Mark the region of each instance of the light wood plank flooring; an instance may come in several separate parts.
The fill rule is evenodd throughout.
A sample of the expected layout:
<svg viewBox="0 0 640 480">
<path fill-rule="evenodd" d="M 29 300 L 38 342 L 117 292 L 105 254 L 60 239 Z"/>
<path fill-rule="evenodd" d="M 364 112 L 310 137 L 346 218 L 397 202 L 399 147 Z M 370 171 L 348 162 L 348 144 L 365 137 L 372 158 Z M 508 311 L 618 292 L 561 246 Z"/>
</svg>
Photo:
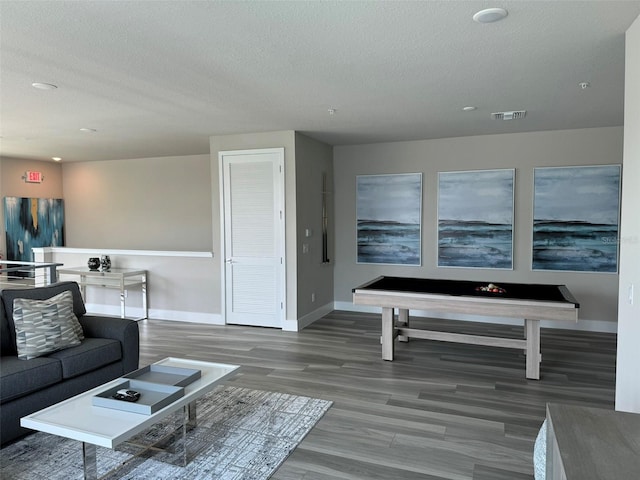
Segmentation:
<svg viewBox="0 0 640 480">
<path fill-rule="evenodd" d="M 544 418 L 546 402 L 558 402 L 613 409 L 614 397 L 616 335 L 544 329 L 541 335 L 543 361 L 540 381 L 525 379 L 525 356 L 517 350 L 419 340 L 397 345 L 395 362 L 381 361 L 380 315 L 336 311 L 298 333 L 264 328 L 233 326 L 217 326 L 150 320 L 140 322 L 141 342 L 141 366 L 168 356 L 175 356 L 242 365 L 241 373 L 231 380 L 233 385 L 328 399 L 335 404 L 272 477 L 284 480 L 383 479 L 532 480 L 533 476 L 532 454 L 535 438 Z M 412 325 L 467 333 L 522 337 L 522 327 L 451 321 L 413 319 Z"/>
</svg>

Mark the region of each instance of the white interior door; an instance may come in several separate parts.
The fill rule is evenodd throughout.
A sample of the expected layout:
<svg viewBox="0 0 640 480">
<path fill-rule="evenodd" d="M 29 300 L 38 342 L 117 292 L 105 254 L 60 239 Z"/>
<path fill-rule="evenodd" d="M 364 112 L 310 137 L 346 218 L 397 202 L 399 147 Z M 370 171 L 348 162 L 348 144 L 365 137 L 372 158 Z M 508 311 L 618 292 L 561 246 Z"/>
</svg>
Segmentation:
<svg viewBox="0 0 640 480">
<path fill-rule="evenodd" d="M 222 231 L 224 259 L 223 308 L 226 323 L 282 328 L 285 312 L 285 271 L 284 244 L 285 234 L 284 195 L 284 148 L 273 149 L 219 152 L 221 174 Z"/>
</svg>

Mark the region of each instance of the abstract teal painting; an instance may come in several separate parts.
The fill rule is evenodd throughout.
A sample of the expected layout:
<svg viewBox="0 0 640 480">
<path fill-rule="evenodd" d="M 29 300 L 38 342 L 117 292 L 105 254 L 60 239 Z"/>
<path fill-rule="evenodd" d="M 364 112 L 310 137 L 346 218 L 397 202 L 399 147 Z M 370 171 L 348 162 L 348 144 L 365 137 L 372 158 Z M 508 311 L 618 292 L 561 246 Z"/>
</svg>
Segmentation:
<svg viewBox="0 0 640 480">
<path fill-rule="evenodd" d="M 29 198 L 21 197 L 4 197 L 4 207 L 6 238 L 7 260 L 26 261 L 33 261 L 32 248 L 55 246 L 64 246 L 64 211 L 62 199 Z"/>
</svg>

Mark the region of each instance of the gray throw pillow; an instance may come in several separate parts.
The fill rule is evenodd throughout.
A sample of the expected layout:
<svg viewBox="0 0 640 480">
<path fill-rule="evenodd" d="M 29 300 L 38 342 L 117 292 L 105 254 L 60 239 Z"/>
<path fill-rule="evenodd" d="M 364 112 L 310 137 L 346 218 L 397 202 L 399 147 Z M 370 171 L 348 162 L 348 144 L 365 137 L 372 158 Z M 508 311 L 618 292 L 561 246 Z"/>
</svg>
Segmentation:
<svg viewBox="0 0 640 480">
<path fill-rule="evenodd" d="M 71 292 L 67 291 L 46 300 L 14 299 L 13 310 L 13 316 L 15 328 L 18 358 L 27 360 L 66 348 L 79 345 L 84 337 L 82 328 L 73 312 L 73 298 Z"/>
</svg>

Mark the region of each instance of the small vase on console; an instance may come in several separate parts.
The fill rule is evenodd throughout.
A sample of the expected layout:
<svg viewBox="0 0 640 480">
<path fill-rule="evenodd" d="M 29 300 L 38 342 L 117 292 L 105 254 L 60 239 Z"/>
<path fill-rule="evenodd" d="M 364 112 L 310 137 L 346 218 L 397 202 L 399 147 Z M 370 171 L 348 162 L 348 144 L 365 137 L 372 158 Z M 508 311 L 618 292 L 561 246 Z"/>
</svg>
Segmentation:
<svg viewBox="0 0 640 480">
<path fill-rule="evenodd" d="M 102 255 L 100 261 L 101 267 L 103 271 L 106 271 L 110 270 L 111 266 L 111 261 L 109 255 Z"/>
<path fill-rule="evenodd" d="M 98 270 L 100 267 L 101 263 L 99 258 L 95 257 L 91 257 L 90 259 L 89 257 L 88 263 L 87 263 L 90 270 Z"/>
</svg>

